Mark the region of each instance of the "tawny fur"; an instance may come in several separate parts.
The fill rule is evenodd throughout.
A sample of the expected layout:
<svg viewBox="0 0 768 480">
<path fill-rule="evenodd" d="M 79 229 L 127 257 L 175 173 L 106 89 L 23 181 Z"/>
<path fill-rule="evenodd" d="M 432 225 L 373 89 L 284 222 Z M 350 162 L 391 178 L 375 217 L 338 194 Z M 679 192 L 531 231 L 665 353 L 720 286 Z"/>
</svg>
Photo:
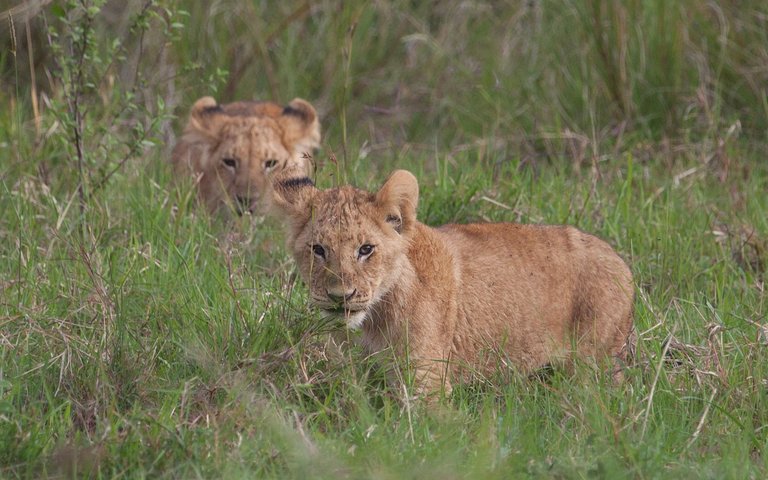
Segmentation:
<svg viewBox="0 0 768 480">
<path fill-rule="evenodd" d="M 172 161 L 176 176 L 193 176 L 197 182 L 199 197 L 212 212 L 225 208 L 239 212 L 264 210 L 263 194 L 267 186 L 267 178 L 270 173 L 288 167 L 294 167 L 308 175 L 310 168 L 310 158 L 320 141 L 320 127 L 316 111 L 308 102 L 297 98 L 284 107 L 272 102 L 236 102 L 219 106 L 212 97 L 203 97 L 196 101 L 191 110 L 185 130 L 172 152 Z"/>
<path fill-rule="evenodd" d="M 322 191 L 305 181 L 277 179 L 274 190 L 274 201 L 291 219 L 288 244 L 309 287 L 311 301 L 327 313 L 345 318 L 350 327 L 361 326 L 364 345 L 371 353 L 390 348 L 398 355 L 408 355 L 421 389 L 429 393 L 443 387 L 450 392 L 450 381 L 471 370 L 484 372 L 499 367 L 500 360 L 527 374 L 541 367 L 577 357 L 621 361 L 632 326 L 633 282 L 629 267 L 606 242 L 569 226 L 541 226 L 506 223 L 455 225 L 432 228 L 417 222 L 415 212 L 418 199 L 418 181 L 407 171 L 395 171 L 376 195 L 348 186 Z M 360 246 L 373 245 L 372 254 L 361 257 Z M 319 245 L 325 256 L 317 255 Z"/>
</svg>

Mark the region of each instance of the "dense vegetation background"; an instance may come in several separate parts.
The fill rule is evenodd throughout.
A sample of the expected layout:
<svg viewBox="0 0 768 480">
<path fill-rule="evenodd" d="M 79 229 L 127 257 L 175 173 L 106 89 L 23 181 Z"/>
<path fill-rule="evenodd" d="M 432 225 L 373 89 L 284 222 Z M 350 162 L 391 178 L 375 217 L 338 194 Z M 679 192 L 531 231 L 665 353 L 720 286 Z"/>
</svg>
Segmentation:
<svg viewBox="0 0 768 480">
<path fill-rule="evenodd" d="M 765 276 L 768 254 L 768 3 L 755 1 L 533 0 L 524 2 L 440 1 L 143 1 L 1 1 L 0 109 L 0 476 L 253 477 L 611 477 L 764 478 L 768 472 L 768 380 Z M 319 108 L 325 144 L 316 159 L 320 185 L 348 182 L 375 189 L 393 167 L 414 170 L 421 183 L 420 219 L 431 224 L 485 220 L 573 224 L 607 239 L 631 265 L 636 277 L 637 356 L 622 386 L 607 385 L 603 375 L 589 368 L 536 380 L 506 372 L 462 386 L 439 409 L 428 411 L 408 394 L 385 386 L 379 369 L 353 349 L 337 349 L 329 339 L 330 329 L 306 305 L 305 287 L 298 282 L 275 221 L 256 218 L 217 220 L 198 208 L 189 184 L 172 184 L 167 157 L 192 101 L 207 94 L 221 100 L 306 98 Z"/>
</svg>

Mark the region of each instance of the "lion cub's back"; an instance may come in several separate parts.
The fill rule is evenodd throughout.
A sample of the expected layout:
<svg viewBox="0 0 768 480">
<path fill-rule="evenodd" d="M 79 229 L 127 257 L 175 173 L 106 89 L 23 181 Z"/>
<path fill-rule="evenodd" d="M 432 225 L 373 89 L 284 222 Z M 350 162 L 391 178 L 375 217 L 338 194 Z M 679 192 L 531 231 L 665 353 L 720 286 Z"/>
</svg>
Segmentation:
<svg viewBox="0 0 768 480">
<path fill-rule="evenodd" d="M 513 308 L 527 310 L 513 313 L 523 315 L 532 314 L 547 305 L 552 306 L 552 298 L 556 298 L 566 310 L 572 302 L 572 292 L 578 280 L 579 272 L 578 266 L 587 253 L 580 239 L 583 233 L 571 227 L 530 225 L 507 223 L 448 225 L 439 228 L 458 265 L 462 288 L 466 292 L 465 299 L 474 303 L 475 298 L 493 297 L 482 301 L 487 304 L 492 304 L 498 310 L 514 304 Z"/>
<path fill-rule="evenodd" d="M 439 227 L 438 230 L 464 268 L 480 269 L 487 273 L 491 271 L 498 271 L 504 275 L 528 273 L 539 271 L 562 276 L 579 276 L 589 272 L 595 263 L 601 264 L 613 271 L 631 276 L 628 267 L 611 246 L 599 238 L 581 231 L 571 226 L 549 225 L 533 225 L 509 223 L 489 223 L 487 224 L 450 224 Z"/>
<path fill-rule="evenodd" d="M 606 348 L 613 351 L 620 347 L 631 323 L 633 297 L 632 276 L 628 266 L 606 242 L 570 226 L 547 226 L 498 223 L 491 224 L 446 225 L 438 229 L 458 264 L 461 286 L 460 308 L 466 312 L 473 329 L 481 328 L 489 335 L 506 335 L 511 329 L 523 343 L 512 348 L 530 352 L 533 357 L 539 348 L 525 343 L 524 339 L 549 337 L 557 342 L 574 333 L 591 336 L 590 345 L 584 345 L 581 353 L 592 354 L 595 348 Z M 535 357 L 522 361 L 537 364 Z M 547 347 L 541 346 L 542 356 Z"/>
</svg>

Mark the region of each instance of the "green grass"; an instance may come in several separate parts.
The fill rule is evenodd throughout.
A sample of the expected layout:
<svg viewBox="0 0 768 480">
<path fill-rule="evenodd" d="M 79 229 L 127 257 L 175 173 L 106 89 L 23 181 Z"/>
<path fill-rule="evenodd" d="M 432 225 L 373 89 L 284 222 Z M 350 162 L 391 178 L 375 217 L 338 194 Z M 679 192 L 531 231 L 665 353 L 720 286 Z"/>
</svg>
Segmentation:
<svg viewBox="0 0 768 480">
<path fill-rule="evenodd" d="M 214 478 L 517 478 L 764 478 L 768 472 L 768 342 L 765 273 L 768 266 L 768 183 L 765 71 L 754 67 L 766 58 L 764 7 L 704 6 L 697 2 L 604 2 L 593 0 L 500 7 L 468 2 L 315 3 L 305 12 L 300 1 L 269 8 L 237 2 L 195 3 L 187 16 L 173 9 L 174 33 L 146 37 L 139 81 L 131 68 L 105 67 L 114 78 L 84 89 L 87 176 L 78 173 L 61 84 L 38 83 L 51 102 L 42 104 L 40 133 L 35 128 L 25 52 L 4 54 L 1 98 L 10 104 L 0 119 L 0 478 L 38 478 L 44 476 Z M 508 372 L 455 387 L 452 397 L 433 410 L 385 383 L 381 367 L 353 347 L 337 347 L 344 335 L 311 310 L 275 219 L 216 219 L 198 208 L 188 185 L 172 183 L 165 137 L 181 123 L 190 102 L 216 88 L 219 99 L 304 97 L 316 104 L 323 115 L 324 148 L 318 155 L 318 183 L 328 187 L 346 179 L 362 187 L 377 188 L 392 168 L 409 168 L 420 178 L 419 218 L 426 223 L 500 221 L 572 224 L 608 240 L 631 265 L 636 281 L 637 356 L 623 385 L 609 386 L 604 375 L 586 366 L 539 381 Z M 135 52 L 139 35 L 123 29 L 126 18 L 97 15 L 96 50 L 121 37 L 126 52 Z M 82 178 L 91 188 L 131 150 L 138 122 L 151 132 L 141 149 L 81 205 L 76 187 Z M 171 124 L 164 115 L 169 107 L 183 118 Z M 38 81 L 57 65 L 38 65 Z M 96 79 L 102 67 L 97 61 L 87 71 Z M 601 57 L 599 42 L 609 45 L 610 57 Z"/>
</svg>

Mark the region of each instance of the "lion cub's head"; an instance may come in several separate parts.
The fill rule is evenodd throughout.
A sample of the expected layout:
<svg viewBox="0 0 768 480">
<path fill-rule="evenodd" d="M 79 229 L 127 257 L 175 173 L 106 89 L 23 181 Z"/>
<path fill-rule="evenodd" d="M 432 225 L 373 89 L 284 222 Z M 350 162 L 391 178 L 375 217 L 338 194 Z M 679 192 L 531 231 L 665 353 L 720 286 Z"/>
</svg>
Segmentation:
<svg viewBox="0 0 768 480">
<path fill-rule="evenodd" d="M 391 290 L 402 274 L 411 235 L 416 226 L 415 212 L 418 200 L 418 186 L 416 178 L 408 171 L 400 170 L 394 172 L 377 193 L 371 193 L 348 186 L 325 190 L 316 189 L 309 178 L 281 175 L 275 178 L 273 200 L 275 206 L 287 214 L 289 221 L 288 245 L 299 266 L 302 277 L 309 287 L 311 302 L 327 314 L 343 318 L 351 329 L 359 327 L 375 304 Z"/>
<path fill-rule="evenodd" d="M 219 106 L 212 97 L 203 97 L 193 104 L 188 122 L 183 134 L 172 153 L 172 161 L 177 174 L 192 174 L 197 178 L 200 197 L 212 212 L 227 206 L 241 214 L 247 211 L 254 212 L 264 203 L 259 201 L 267 186 L 267 175 L 286 167 L 298 168 L 307 174 L 310 167 L 309 154 L 319 147 L 320 131 L 318 116 L 312 105 L 301 99 L 294 99 L 285 107 L 269 102 L 236 102 Z"/>
</svg>

